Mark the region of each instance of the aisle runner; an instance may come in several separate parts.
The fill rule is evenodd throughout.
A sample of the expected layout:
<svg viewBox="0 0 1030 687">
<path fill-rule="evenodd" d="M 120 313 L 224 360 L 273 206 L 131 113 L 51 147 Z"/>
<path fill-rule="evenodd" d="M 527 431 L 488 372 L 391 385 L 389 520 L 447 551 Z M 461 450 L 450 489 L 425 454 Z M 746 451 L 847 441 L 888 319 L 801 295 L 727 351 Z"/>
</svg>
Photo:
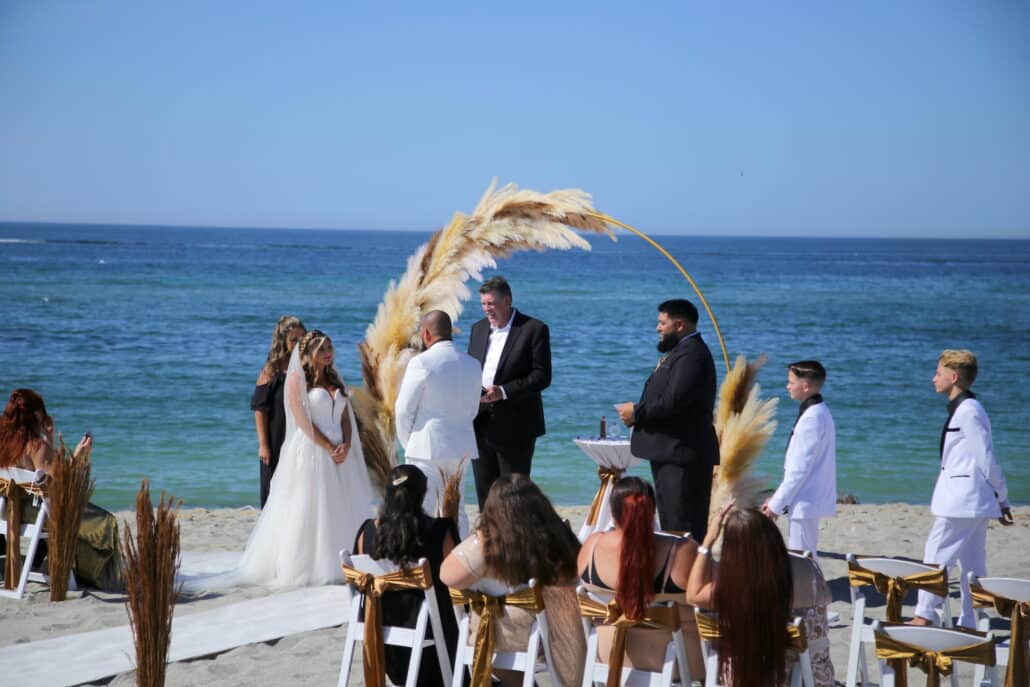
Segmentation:
<svg viewBox="0 0 1030 687">
<path fill-rule="evenodd" d="M 290 635 L 340 625 L 346 621 L 348 608 L 348 591 L 343 585 L 301 589 L 220 607 L 212 610 L 174 616 L 169 661 L 174 662 L 222 652 L 238 646 L 268 641 Z M 130 626 L 119 627 L 0 648 L 0 675 L 17 675 L 19 684 L 56 686 L 73 685 L 97 680 L 133 670 L 134 650 Z"/>
</svg>

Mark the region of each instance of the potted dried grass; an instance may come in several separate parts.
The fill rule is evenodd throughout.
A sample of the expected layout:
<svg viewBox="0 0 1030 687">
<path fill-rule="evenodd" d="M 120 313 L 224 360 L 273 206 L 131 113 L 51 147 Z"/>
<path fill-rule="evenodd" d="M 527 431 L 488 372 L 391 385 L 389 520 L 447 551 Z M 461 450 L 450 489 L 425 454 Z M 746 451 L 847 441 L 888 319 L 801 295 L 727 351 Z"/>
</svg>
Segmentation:
<svg viewBox="0 0 1030 687">
<path fill-rule="evenodd" d="M 136 684 L 145 687 L 161 687 L 164 683 L 175 601 L 178 595 L 176 580 L 179 565 L 180 533 L 177 519 L 180 502 L 173 503 L 172 497 L 165 498 L 163 494 L 156 510 L 152 505 L 148 481 L 144 480 L 137 495 L 135 541 L 130 531 L 125 531 L 123 551 L 127 604 L 136 652 Z"/>
</svg>

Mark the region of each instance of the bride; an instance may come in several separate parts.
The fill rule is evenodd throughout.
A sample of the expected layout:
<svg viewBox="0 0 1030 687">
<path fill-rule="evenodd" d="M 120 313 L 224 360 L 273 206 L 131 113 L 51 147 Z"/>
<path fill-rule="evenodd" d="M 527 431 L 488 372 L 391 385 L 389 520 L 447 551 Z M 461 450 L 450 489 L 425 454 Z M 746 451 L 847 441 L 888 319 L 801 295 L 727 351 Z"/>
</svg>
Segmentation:
<svg viewBox="0 0 1030 687">
<path fill-rule="evenodd" d="M 346 391 L 334 365 L 334 349 L 331 339 L 321 331 L 311 330 L 293 349 L 284 389 L 287 429 L 278 466 L 271 481 L 269 497 L 235 570 L 215 575 L 182 575 L 184 592 L 196 592 L 246 584 L 286 587 L 322 585 L 343 581 L 338 551 L 351 546 L 360 525 L 373 514 L 373 491 Z"/>
</svg>

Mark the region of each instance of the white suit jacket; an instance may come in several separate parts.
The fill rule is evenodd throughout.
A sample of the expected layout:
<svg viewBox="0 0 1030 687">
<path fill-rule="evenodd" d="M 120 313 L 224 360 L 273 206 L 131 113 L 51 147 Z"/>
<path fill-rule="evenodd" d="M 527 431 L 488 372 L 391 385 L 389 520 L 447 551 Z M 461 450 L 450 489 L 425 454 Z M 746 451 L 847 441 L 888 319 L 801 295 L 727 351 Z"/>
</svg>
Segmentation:
<svg viewBox="0 0 1030 687">
<path fill-rule="evenodd" d="M 438 341 L 426 351 L 412 358 L 407 367 L 400 387 L 395 405 L 397 435 L 407 457 L 429 460 L 451 461 L 463 458 L 474 459 L 478 457 L 473 421 L 479 409 L 481 390 L 481 366 L 477 360 L 456 348 L 452 341 Z"/>
<path fill-rule="evenodd" d="M 999 517 L 1001 505 L 1007 506 L 1007 485 L 1000 467 L 995 460 L 990 422 L 982 405 L 974 398 L 967 398 L 959 403 L 945 428 L 940 471 L 932 498 L 931 509 L 935 516 L 960 518 Z"/>
<path fill-rule="evenodd" d="M 796 423 L 786 451 L 784 469 L 784 479 L 768 503 L 772 512 L 780 514 L 786 511 L 791 518 L 815 518 L 834 515 L 836 510 L 835 424 L 826 403 L 822 402 L 810 406 L 802 414 Z"/>
</svg>

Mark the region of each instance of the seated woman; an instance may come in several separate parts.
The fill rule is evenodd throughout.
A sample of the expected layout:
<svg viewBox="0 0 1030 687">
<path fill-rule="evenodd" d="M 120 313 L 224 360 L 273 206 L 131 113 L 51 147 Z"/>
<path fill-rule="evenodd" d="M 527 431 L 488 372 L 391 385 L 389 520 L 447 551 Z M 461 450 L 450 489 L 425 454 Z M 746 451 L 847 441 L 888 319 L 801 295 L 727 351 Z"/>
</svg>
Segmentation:
<svg viewBox="0 0 1030 687">
<path fill-rule="evenodd" d="M 563 685 L 581 685 L 585 650 L 576 595 L 576 559 L 579 543 L 572 531 L 554 510 L 548 499 L 527 476 L 520 474 L 500 476 L 491 487 L 475 530 L 444 560 L 440 575 L 445 584 L 458 589 L 476 588 L 492 595 L 503 595 L 534 577 L 541 586 L 550 633 L 550 644 L 556 670 Z M 496 649 L 503 651 L 524 650 L 533 616 L 523 609 L 506 608 L 497 624 Z M 495 669 L 494 674 L 506 685 L 520 684 L 521 674 Z M 476 618 L 473 618 L 473 641 Z"/>
<path fill-rule="evenodd" d="M 811 561 L 788 555 L 782 536 L 774 523 L 755 508 L 738 509 L 731 503 L 714 515 L 707 534 L 692 568 L 687 588 L 687 600 L 699 607 L 714 610 L 718 618 L 720 673 L 726 687 L 777 686 L 787 684 L 790 664 L 794 661 L 785 632 L 771 632 L 768 628 L 783 627 L 797 614 L 803 617 L 810 642 L 826 635 L 826 604 L 829 599 L 829 591 L 818 567 Z M 811 656 L 817 686 L 834 685 L 828 646 Z M 710 549 L 721 533 L 724 537 L 719 564 L 712 559 Z"/>
<path fill-rule="evenodd" d="M 637 477 L 623 477 L 613 487 L 609 501 L 615 528 L 609 531 L 593 533 L 584 543 L 579 555 L 578 565 L 583 583 L 615 591 L 615 597 L 624 614 L 631 618 L 643 617 L 646 606 L 655 599 L 656 594 L 680 594 L 680 614 L 691 680 L 704 680 L 704 669 L 693 607 L 685 604 L 683 595 L 696 554 L 697 544 L 690 539 L 654 533 L 655 498 L 653 489 L 649 483 Z M 661 671 L 670 634 L 661 630 L 636 628 L 627 635 L 625 665 L 657 672 Z M 600 658 L 606 661 L 612 640 L 612 627 L 603 627 L 598 630 Z"/>
<path fill-rule="evenodd" d="M 378 518 L 366 520 L 359 529 L 354 546 L 355 553 L 369 555 L 376 559 L 387 559 L 400 566 L 413 566 L 421 557 L 428 560 L 434 580 L 434 590 L 449 656 L 453 666 L 458 632 L 447 586 L 440 581 L 440 565 L 458 541 L 457 525 L 451 518 L 434 518 L 427 515 L 422 507 L 427 488 L 427 477 L 414 465 L 399 465 L 391 471 Z M 420 590 L 390 592 L 382 597 L 383 621 L 385 625 L 414 627 L 423 595 Z M 411 648 L 385 645 L 386 672 L 393 684 L 405 684 Z M 417 685 L 444 685 L 435 651 L 431 649 L 422 654 Z"/>
<path fill-rule="evenodd" d="M 31 389 L 16 389 L 12 393 L 0 419 L 0 467 L 15 467 L 46 474 L 56 453 L 54 421 L 47 413 L 42 396 Z M 117 522 L 114 515 L 89 502 L 82 517 L 78 534 L 73 568 L 77 583 L 106 591 L 120 591 L 123 587 Z M 75 447 L 74 456 L 81 457 L 92 449 L 92 438 L 86 434 Z M 37 511 L 30 501 L 25 504 L 22 521 L 27 522 L 35 519 Z"/>
</svg>

